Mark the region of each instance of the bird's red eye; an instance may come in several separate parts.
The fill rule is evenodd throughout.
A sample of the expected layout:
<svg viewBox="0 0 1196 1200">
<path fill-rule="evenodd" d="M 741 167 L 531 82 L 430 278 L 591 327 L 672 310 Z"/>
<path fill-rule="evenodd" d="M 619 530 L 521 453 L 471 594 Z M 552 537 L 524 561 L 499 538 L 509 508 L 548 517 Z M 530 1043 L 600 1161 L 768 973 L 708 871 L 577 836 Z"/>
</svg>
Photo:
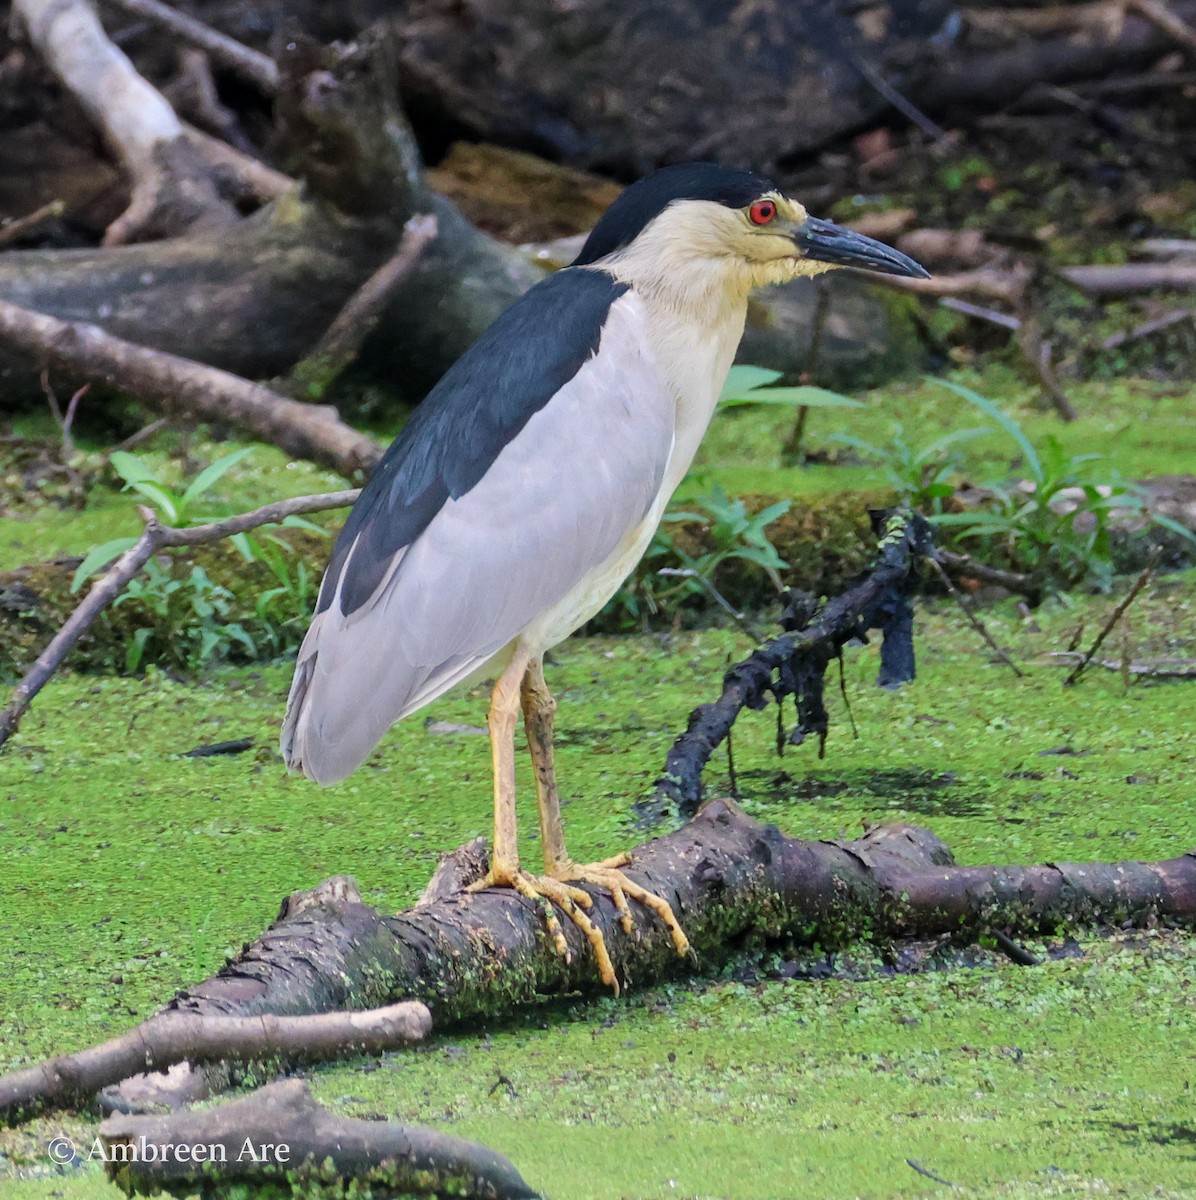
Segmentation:
<svg viewBox="0 0 1196 1200">
<path fill-rule="evenodd" d="M 766 199 L 762 199 L 751 203 L 749 210 L 749 216 L 752 222 L 757 225 L 765 225 L 772 221 L 776 215 L 777 207 L 774 201 Z"/>
</svg>

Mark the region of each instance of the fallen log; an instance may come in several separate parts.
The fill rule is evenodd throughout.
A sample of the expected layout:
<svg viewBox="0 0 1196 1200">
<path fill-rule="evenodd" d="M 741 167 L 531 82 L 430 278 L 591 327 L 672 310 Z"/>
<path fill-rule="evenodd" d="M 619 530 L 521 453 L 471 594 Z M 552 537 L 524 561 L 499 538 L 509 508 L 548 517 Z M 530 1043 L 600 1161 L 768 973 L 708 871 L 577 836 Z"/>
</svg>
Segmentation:
<svg viewBox="0 0 1196 1200">
<path fill-rule="evenodd" d="M 307 352 L 358 288 L 396 252 L 405 223 L 417 213 L 433 213 L 439 231 L 382 315 L 377 343 L 385 345 L 387 381 L 402 398 L 416 401 L 509 303 L 543 275 L 519 252 L 477 231 L 449 202 L 427 190 L 414 141 L 397 105 L 388 56 L 376 39 L 366 38 L 338 54 L 295 43 L 283 55 L 277 110 L 281 133 L 303 181 L 251 216 L 217 230 L 200 229 L 183 238 L 93 250 L 18 250 L 0 255 L 0 299 L 61 319 L 96 325 L 115 336 L 253 379 L 278 377 Z M 37 391 L 39 368 L 28 354 L 7 352 L 0 356 L 0 380 L 8 397 Z"/>
<path fill-rule="evenodd" d="M 341 1117 L 317 1103 L 302 1080 L 288 1080 L 269 1085 L 240 1100 L 202 1111 L 160 1116 L 112 1116 L 99 1127 L 106 1174 L 130 1196 L 165 1190 L 187 1195 L 215 1184 L 259 1187 L 274 1179 L 287 1195 L 355 1195 L 394 1196 L 459 1197 L 463 1200 L 533 1200 L 538 1195 L 505 1157 L 481 1145 L 427 1127 Z M 179 1153 L 179 1148 L 198 1148 L 203 1154 Z"/>
<path fill-rule="evenodd" d="M 697 954 L 696 966 L 678 958 L 669 932 L 641 909 L 633 936 L 624 934 L 610 897 L 596 891 L 589 917 L 603 932 L 618 974 L 640 985 L 696 969 L 710 971 L 736 953 L 745 938 L 792 938 L 829 949 L 863 939 L 885 940 L 949 935 L 966 943 L 994 929 L 1014 937 L 1097 923 L 1196 922 L 1196 852 L 1158 863 L 1055 863 L 1038 866 L 957 867 L 948 848 L 929 831 L 906 825 L 878 825 L 850 843 L 795 840 L 750 818 L 727 800 L 713 800 L 679 831 L 634 848 L 630 876 L 672 904 Z M 337 879 L 297 905 L 294 897 L 279 921 L 210 979 L 179 994 L 163 1011 L 196 1014 L 298 1014 L 372 1007 L 405 999 L 420 999 L 430 1007 L 437 1028 L 507 1014 L 568 993 L 596 994 L 603 989 L 585 938 L 573 923 L 564 923 L 569 957 L 557 955 L 538 905 L 505 888 L 444 895 L 434 887 L 431 901 L 389 917 L 361 903 L 356 889 Z M 226 1084 L 226 1074 L 179 1066 L 168 1075 L 138 1075 L 105 1095 L 105 1104 L 117 1108 L 195 1100 Z M 486 861 L 468 848 L 463 869 L 451 863 L 455 885 L 464 886 L 483 873 Z"/>
</svg>

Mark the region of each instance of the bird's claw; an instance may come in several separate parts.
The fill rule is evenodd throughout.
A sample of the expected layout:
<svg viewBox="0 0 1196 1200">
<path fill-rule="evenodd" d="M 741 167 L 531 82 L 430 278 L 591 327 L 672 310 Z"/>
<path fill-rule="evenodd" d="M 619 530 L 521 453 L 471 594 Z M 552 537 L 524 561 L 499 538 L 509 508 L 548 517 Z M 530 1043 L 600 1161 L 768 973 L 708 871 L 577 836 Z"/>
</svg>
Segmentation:
<svg viewBox="0 0 1196 1200">
<path fill-rule="evenodd" d="M 558 905 L 583 933 L 593 948 L 602 982 L 618 995 L 620 987 L 602 932 L 582 911 L 592 907 L 593 899 L 587 892 L 553 876 L 534 875 L 519 869 L 498 872 L 493 865 L 487 876 L 468 889 L 474 891 L 494 886 L 510 887 L 521 895 L 537 903 L 544 911 L 547 930 L 557 953 L 568 963 L 571 957 L 563 930 L 551 905 Z"/>
</svg>

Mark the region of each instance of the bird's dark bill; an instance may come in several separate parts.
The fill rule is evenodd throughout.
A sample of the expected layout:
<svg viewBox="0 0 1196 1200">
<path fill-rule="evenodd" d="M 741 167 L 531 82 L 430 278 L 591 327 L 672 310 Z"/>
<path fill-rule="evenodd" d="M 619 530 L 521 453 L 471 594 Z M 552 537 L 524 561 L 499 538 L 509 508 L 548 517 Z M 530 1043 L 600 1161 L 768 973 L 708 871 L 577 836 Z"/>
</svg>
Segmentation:
<svg viewBox="0 0 1196 1200">
<path fill-rule="evenodd" d="M 851 266 L 887 274 L 915 278 L 930 278 L 930 273 L 913 259 L 878 241 L 827 221 L 810 217 L 798 230 L 794 238 L 806 258 L 842 266 Z"/>
</svg>

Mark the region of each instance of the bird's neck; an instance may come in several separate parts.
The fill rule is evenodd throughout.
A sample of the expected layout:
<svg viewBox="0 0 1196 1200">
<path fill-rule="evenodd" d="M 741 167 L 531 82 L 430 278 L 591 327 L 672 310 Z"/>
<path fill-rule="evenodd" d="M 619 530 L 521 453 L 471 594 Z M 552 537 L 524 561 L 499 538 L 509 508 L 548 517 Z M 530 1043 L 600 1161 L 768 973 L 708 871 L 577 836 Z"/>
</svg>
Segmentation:
<svg viewBox="0 0 1196 1200">
<path fill-rule="evenodd" d="M 628 253 L 603 263 L 603 268 L 630 286 L 645 313 L 645 333 L 676 403 L 675 445 L 665 480 L 665 492 L 670 494 L 688 468 L 709 423 L 743 333 L 751 281 L 738 263 L 724 257 L 711 259 L 690 254 L 671 257 Z"/>
</svg>

